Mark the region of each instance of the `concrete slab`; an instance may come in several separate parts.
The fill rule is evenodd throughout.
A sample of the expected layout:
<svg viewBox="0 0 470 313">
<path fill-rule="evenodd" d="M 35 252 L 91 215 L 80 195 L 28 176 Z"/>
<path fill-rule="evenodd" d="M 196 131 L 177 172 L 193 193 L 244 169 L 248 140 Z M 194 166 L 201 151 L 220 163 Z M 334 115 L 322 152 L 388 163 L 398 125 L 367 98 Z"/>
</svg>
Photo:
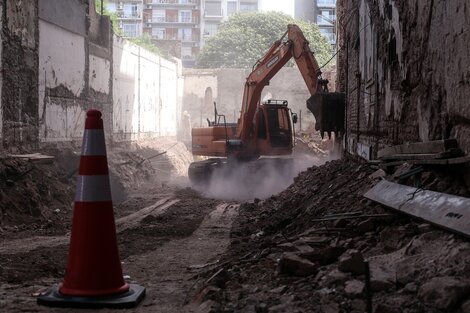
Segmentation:
<svg viewBox="0 0 470 313">
<path fill-rule="evenodd" d="M 465 236 L 470 238 L 470 199 L 462 197 L 420 189 L 394 183 L 384 180 L 382 180 L 364 195 L 366 198 L 398 211 L 427 221 L 438 226 Z"/>
</svg>

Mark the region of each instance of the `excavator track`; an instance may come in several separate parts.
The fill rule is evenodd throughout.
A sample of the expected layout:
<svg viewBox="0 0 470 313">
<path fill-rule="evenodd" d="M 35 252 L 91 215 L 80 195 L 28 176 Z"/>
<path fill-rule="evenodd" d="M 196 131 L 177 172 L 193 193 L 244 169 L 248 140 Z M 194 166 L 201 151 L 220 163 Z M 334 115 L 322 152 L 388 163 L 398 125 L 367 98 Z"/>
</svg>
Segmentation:
<svg viewBox="0 0 470 313">
<path fill-rule="evenodd" d="M 214 178 L 233 179 L 239 180 L 239 183 L 252 183 L 258 181 L 260 184 L 265 177 L 274 172 L 289 176 L 293 173 L 293 159 L 289 158 L 261 158 L 256 160 L 243 162 L 237 161 L 230 161 L 224 158 L 212 158 L 207 160 L 194 162 L 190 164 L 188 171 L 188 176 L 191 182 L 195 185 L 203 186 L 210 184 Z"/>
</svg>

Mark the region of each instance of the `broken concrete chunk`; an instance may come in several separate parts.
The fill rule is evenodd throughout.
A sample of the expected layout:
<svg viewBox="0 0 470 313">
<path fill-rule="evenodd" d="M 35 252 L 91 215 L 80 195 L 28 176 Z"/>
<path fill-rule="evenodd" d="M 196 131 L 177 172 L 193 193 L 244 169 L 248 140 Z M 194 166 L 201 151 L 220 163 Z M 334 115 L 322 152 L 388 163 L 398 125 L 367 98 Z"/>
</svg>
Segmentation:
<svg viewBox="0 0 470 313">
<path fill-rule="evenodd" d="M 348 272 L 352 273 L 356 275 L 360 275 L 364 273 L 364 260 L 362 255 L 359 251 L 354 249 L 349 249 L 351 250 L 348 250 L 341 256 L 339 260 L 338 269 L 343 272 Z"/>
<path fill-rule="evenodd" d="M 416 293 L 418 291 L 418 287 L 416 283 L 412 282 L 405 285 L 407 286 L 404 287 L 404 291 L 410 293 Z"/>
<path fill-rule="evenodd" d="M 405 285 L 407 284 L 415 281 L 415 278 L 418 273 L 418 269 L 416 264 L 415 263 L 415 259 L 414 257 L 410 257 L 399 261 L 396 264 L 396 280 L 401 284 Z"/>
<path fill-rule="evenodd" d="M 279 273 L 284 274 L 289 274 L 297 276 L 308 276 L 317 273 L 317 266 L 313 263 L 304 258 L 302 258 L 297 255 L 293 253 L 284 253 L 280 259 L 278 265 L 278 269 Z"/>
<path fill-rule="evenodd" d="M 371 280 L 371 287 L 372 291 L 376 292 L 388 290 L 394 287 L 394 283 L 386 279 L 382 278 L 376 278 L 372 277 Z"/>
<path fill-rule="evenodd" d="M 311 252 L 304 252 L 303 250 L 300 256 L 305 258 L 312 262 L 317 263 L 321 265 L 327 265 L 336 262 L 339 256 L 343 254 L 345 250 L 343 247 L 334 247 L 328 246 L 328 247 L 317 249 Z"/>
<path fill-rule="evenodd" d="M 370 175 L 369 174 L 369 179 L 373 180 L 375 179 L 379 179 L 386 176 L 386 174 L 384 170 L 380 169 L 376 171 Z"/>
<path fill-rule="evenodd" d="M 343 285 L 350 277 L 350 275 L 339 271 L 337 270 L 333 270 L 322 278 L 323 282 L 322 283 L 323 285 L 328 287 L 333 286 Z"/>
<path fill-rule="evenodd" d="M 437 277 L 433 278 L 419 288 L 418 295 L 428 306 L 448 311 L 454 309 L 459 302 L 464 298 L 467 297 L 470 290 L 470 283 L 456 278 L 446 276 L 448 277 Z"/>
<path fill-rule="evenodd" d="M 336 303 L 329 303 L 320 306 L 320 312 L 323 313 L 339 313 L 340 311 L 339 305 Z"/>
<path fill-rule="evenodd" d="M 358 280 L 350 280 L 345 283 L 345 292 L 348 297 L 355 298 L 360 297 L 363 295 L 365 288 L 365 284 L 362 282 Z"/>
</svg>

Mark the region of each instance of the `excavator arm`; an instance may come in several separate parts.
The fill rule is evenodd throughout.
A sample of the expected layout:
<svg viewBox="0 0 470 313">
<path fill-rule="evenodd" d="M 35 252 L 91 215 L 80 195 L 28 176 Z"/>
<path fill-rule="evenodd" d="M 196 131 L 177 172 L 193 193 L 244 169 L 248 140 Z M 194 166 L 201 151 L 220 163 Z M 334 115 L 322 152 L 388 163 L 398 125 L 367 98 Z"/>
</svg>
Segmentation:
<svg viewBox="0 0 470 313">
<path fill-rule="evenodd" d="M 287 31 L 281 39 L 275 42 L 263 58 L 258 61 L 252 72 L 247 78 L 245 85 L 243 99 L 242 108 L 238 127 L 237 136 L 244 143 L 249 142 L 253 129 L 253 122 L 256 111 L 260 101 L 262 90 L 283 66 L 293 57 L 299 69 L 309 91 L 312 96 L 317 92 L 318 84 L 318 78 L 321 74 L 320 68 L 309 47 L 309 43 L 297 25 L 290 24 Z M 287 41 L 283 42 L 282 41 L 287 34 Z"/>
</svg>

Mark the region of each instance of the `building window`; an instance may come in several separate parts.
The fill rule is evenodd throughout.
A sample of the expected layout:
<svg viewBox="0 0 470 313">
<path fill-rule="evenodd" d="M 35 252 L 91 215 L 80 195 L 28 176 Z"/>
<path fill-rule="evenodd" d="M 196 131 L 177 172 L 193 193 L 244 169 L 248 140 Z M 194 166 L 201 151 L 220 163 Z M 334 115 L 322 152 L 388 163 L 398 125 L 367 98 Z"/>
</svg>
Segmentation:
<svg viewBox="0 0 470 313">
<path fill-rule="evenodd" d="M 252 11 L 257 11 L 258 9 L 257 3 L 242 3 L 241 1 L 240 6 L 240 10 L 241 12 Z"/>
<path fill-rule="evenodd" d="M 139 6 L 136 4 L 124 4 L 123 9 L 123 17 L 126 18 L 138 18 L 140 17 Z"/>
<path fill-rule="evenodd" d="M 153 22 L 164 22 L 165 20 L 165 10 L 152 10 L 152 18 Z"/>
<path fill-rule="evenodd" d="M 191 22 L 191 11 L 179 11 L 179 22 L 181 22 L 186 23 Z"/>
<path fill-rule="evenodd" d="M 178 29 L 178 38 L 179 40 L 188 41 L 192 40 L 192 29 L 190 28 L 181 28 L 183 29 Z"/>
<path fill-rule="evenodd" d="M 223 16 L 222 11 L 221 2 L 206 2 L 205 5 L 205 15 L 208 16 Z"/>
<path fill-rule="evenodd" d="M 227 3 L 227 15 L 231 15 L 237 12 L 237 2 L 234 2 L 230 1 L 228 2 Z"/>
<path fill-rule="evenodd" d="M 181 55 L 182 59 L 192 59 L 192 49 L 191 47 L 187 47 L 183 46 L 181 49 Z"/>
<path fill-rule="evenodd" d="M 163 28 L 152 28 L 152 37 L 156 38 L 154 39 L 159 39 L 161 40 L 166 39 L 165 36 L 165 29 Z"/>
<path fill-rule="evenodd" d="M 140 35 L 140 33 L 139 28 L 137 24 L 123 24 L 123 32 L 126 37 L 136 37 Z"/>
<path fill-rule="evenodd" d="M 217 33 L 218 28 L 218 24 L 205 24 L 204 29 L 204 35 L 207 36 L 211 36 Z"/>
</svg>

